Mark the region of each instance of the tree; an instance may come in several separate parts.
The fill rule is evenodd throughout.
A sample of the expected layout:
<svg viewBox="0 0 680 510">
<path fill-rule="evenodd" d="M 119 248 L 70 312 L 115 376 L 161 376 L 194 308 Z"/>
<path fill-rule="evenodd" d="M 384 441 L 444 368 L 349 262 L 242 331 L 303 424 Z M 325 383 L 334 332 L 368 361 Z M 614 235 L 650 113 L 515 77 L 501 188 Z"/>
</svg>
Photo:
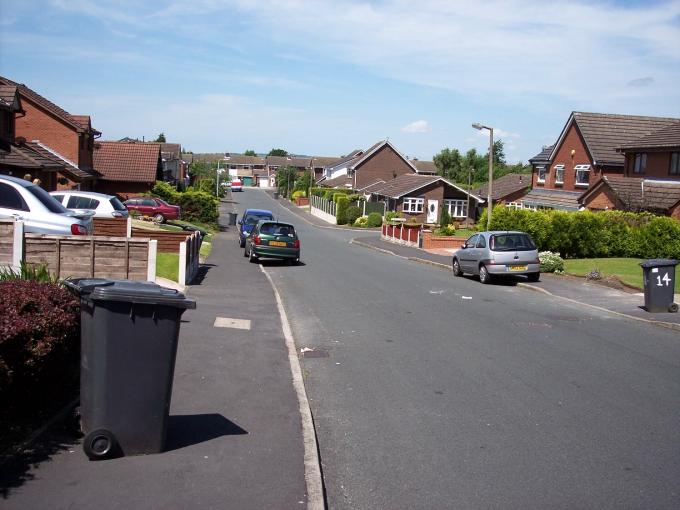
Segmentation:
<svg viewBox="0 0 680 510">
<path fill-rule="evenodd" d="M 158 136 L 156 140 L 153 141 L 155 142 L 166 143 L 166 138 L 163 132 L 161 132 Z"/>
<path fill-rule="evenodd" d="M 309 191 L 312 184 L 313 184 L 312 179 L 312 175 L 310 171 L 306 170 L 303 174 L 297 176 L 294 189 L 296 191 L 300 190 L 305 192 L 306 195 Z"/>
<path fill-rule="evenodd" d="M 247 150 L 244 152 L 244 156 L 257 156 L 256 152 L 253 150 Z"/>
<path fill-rule="evenodd" d="M 268 156 L 280 156 L 284 157 L 288 155 L 288 152 L 283 149 L 277 148 L 279 149 L 272 149 L 268 154 Z"/>
<path fill-rule="evenodd" d="M 494 168 L 498 167 L 502 167 L 506 166 L 506 160 L 504 152 L 504 143 L 501 139 L 494 141 L 493 148 L 493 162 Z M 486 156 L 488 161 L 488 150 Z"/>
<path fill-rule="evenodd" d="M 296 167 L 287 166 L 277 169 L 276 180 L 276 184 L 280 195 L 287 198 L 291 195 L 295 188 L 296 180 L 298 177 L 298 173 Z"/>
<path fill-rule="evenodd" d="M 461 163 L 461 156 L 459 150 L 446 148 L 432 158 L 438 170 L 438 175 L 454 181 L 461 181 L 461 172 L 462 168 Z"/>
</svg>

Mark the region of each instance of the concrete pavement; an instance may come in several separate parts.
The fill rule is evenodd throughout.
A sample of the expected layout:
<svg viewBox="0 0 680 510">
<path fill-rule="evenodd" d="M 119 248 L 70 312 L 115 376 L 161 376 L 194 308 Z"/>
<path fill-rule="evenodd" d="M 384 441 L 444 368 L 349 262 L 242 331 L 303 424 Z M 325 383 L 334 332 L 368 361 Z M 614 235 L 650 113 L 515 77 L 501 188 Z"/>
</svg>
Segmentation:
<svg viewBox="0 0 680 510">
<path fill-rule="evenodd" d="M 249 263 L 238 247 L 234 227 L 226 227 L 214 237 L 212 253 L 205 264 L 200 282 L 188 288 L 187 295 L 197 301 L 197 309 L 187 311 L 182 318 L 168 433 L 167 451 L 159 454 L 89 462 L 82 451 L 75 421 L 55 427 L 43 437 L 22 457 L 3 467 L 1 476 L 0 507 L 4 509 L 71 508 L 127 509 L 132 508 L 287 509 L 319 507 L 319 495 L 312 501 L 307 494 L 302 423 L 276 296 L 266 276 L 257 265 Z M 232 211 L 231 204 L 223 204 L 223 213 Z"/>
</svg>

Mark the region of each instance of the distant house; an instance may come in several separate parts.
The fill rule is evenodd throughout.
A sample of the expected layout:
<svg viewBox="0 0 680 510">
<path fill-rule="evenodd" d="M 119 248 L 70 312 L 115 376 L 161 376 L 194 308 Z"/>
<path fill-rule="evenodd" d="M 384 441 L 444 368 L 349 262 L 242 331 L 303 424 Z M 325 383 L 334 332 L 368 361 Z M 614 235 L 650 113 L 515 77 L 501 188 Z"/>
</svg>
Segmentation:
<svg viewBox="0 0 680 510">
<path fill-rule="evenodd" d="M 680 121 L 653 132 L 647 135 L 619 146 L 616 151 L 623 153 L 625 159 L 624 172 L 625 177 L 635 177 L 654 178 L 674 180 L 680 180 Z"/>
<path fill-rule="evenodd" d="M 414 158 L 409 161 L 415 167 L 418 174 L 423 175 L 436 175 L 438 169 L 433 161 L 425 161 L 419 160 Z"/>
<path fill-rule="evenodd" d="M 259 178 L 267 173 L 265 166 L 265 158 L 256 156 L 247 156 L 236 154 L 226 154 L 224 164 L 232 178 L 237 178 L 241 180 L 245 186 L 253 186 L 259 184 Z"/>
<path fill-rule="evenodd" d="M 342 158 L 336 157 L 320 157 L 316 156 L 311 158 L 311 165 L 313 172 L 315 181 L 318 181 L 323 175 L 324 170 L 327 166 L 331 166 L 338 162 Z"/>
<path fill-rule="evenodd" d="M 388 182 L 401 175 L 418 173 L 416 167 L 407 159 L 386 139 L 375 144 L 365 151 L 358 150 L 330 165 L 324 168 L 324 176 L 318 181 L 322 186 L 329 187 L 359 189 L 381 180 Z"/>
<path fill-rule="evenodd" d="M 95 143 L 94 158 L 95 170 L 100 174 L 97 184 L 96 191 L 118 195 L 126 199 L 150 191 L 157 180 L 162 180 L 163 170 L 159 143 L 148 143 L 105 141 Z"/>
<path fill-rule="evenodd" d="M 594 210 L 618 210 L 638 212 L 645 211 L 673 217 L 680 220 L 680 180 L 663 180 L 616 176 L 604 176 L 596 183 L 579 197 L 579 202 L 589 209 Z"/>
<path fill-rule="evenodd" d="M 579 209 L 578 197 L 603 176 L 624 175 L 625 156 L 617 148 L 679 122 L 677 118 L 622 115 L 578 112 L 572 112 L 557 141 L 553 146 L 545 148 L 536 156 L 530 160 L 532 167 L 532 189 L 523 200 L 524 205 L 534 208 L 560 208 L 570 210 Z"/>
<path fill-rule="evenodd" d="M 163 180 L 174 183 L 183 180 L 185 176 L 185 168 L 181 156 L 181 145 L 177 143 L 160 143 L 159 141 L 163 171 Z"/>
<path fill-rule="evenodd" d="M 520 202 L 530 190 L 531 184 L 531 174 L 524 174 L 510 173 L 492 181 L 492 202 L 495 204 L 500 204 L 511 207 L 520 207 Z M 487 184 L 472 191 L 478 197 L 488 198 L 488 184 Z"/>
<path fill-rule="evenodd" d="M 269 175 L 275 175 L 278 169 L 284 167 L 293 167 L 297 169 L 298 173 L 302 174 L 306 171 L 311 170 L 312 158 L 310 157 L 299 157 L 291 155 L 286 156 L 265 156 L 265 167 L 267 170 Z"/>
<path fill-rule="evenodd" d="M 432 224 L 438 223 L 441 213 L 441 208 L 446 208 L 452 218 L 461 221 L 468 217 L 474 222 L 478 216 L 479 205 L 485 202 L 482 198 L 461 188 L 439 176 L 420 175 L 412 173 L 400 175 L 381 184 L 375 183 L 363 191 L 369 190 L 374 199 L 386 201 L 386 210 L 402 213 L 406 217 L 418 222 Z"/>
<path fill-rule="evenodd" d="M 15 115 L 14 123 L 15 137 L 24 139 L 29 143 L 40 143 L 40 150 L 47 151 L 58 160 L 66 162 L 69 169 L 77 168 L 78 172 L 68 171 L 46 172 L 39 175 L 43 187 L 48 190 L 68 188 L 92 189 L 97 176 L 93 171 L 93 150 L 94 140 L 102 134 L 92 127 L 90 117 L 86 115 L 72 115 L 26 86 L 12 81 L 0 76 L 0 86 L 7 88 L 15 87 L 21 103 L 22 112 Z"/>
</svg>

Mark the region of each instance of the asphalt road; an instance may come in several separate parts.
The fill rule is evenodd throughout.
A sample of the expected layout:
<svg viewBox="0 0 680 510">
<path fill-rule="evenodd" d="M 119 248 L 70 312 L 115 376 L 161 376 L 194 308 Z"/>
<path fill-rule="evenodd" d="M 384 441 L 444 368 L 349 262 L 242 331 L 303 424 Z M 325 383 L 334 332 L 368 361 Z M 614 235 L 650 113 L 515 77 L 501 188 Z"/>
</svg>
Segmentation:
<svg viewBox="0 0 680 510">
<path fill-rule="evenodd" d="M 329 509 L 493 508 L 680 508 L 680 337 L 678 333 L 561 301 L 508 284 L 484 286 L 474 279 L 455 278 L 448 272 L 353 245 L 347 241 L 357 233 L 313 227 L 286 210 L 262 191 L 248 190 L 238 197 L 241 206 L 271 208 L 280 218 L 296 222 L 302 241 L 302 266 L 290 267 L 275 263 L 263 263 L 281 292 L 298 346 L 316 350 L 314 356 L 301 360 L 316 425 Z"/>
</svg>

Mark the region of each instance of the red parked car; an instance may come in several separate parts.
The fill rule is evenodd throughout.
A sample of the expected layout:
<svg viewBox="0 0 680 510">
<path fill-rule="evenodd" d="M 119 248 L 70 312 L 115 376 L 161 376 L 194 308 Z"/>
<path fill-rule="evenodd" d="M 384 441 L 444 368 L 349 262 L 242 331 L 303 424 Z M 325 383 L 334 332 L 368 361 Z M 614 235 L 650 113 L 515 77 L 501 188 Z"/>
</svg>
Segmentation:
<svg viewBox="0 0 680 510">
<path fill-rule="evenodd" d="M 179 219 L 180 215 L 180 206 L 171 205 L 159 198 L 145 197 L 129 199 L 123 203 L 129 211 L 138 211 L 140 215 L 152 217 L 155 222 L 162 223 L 169 219 Z"/>
</svg>

